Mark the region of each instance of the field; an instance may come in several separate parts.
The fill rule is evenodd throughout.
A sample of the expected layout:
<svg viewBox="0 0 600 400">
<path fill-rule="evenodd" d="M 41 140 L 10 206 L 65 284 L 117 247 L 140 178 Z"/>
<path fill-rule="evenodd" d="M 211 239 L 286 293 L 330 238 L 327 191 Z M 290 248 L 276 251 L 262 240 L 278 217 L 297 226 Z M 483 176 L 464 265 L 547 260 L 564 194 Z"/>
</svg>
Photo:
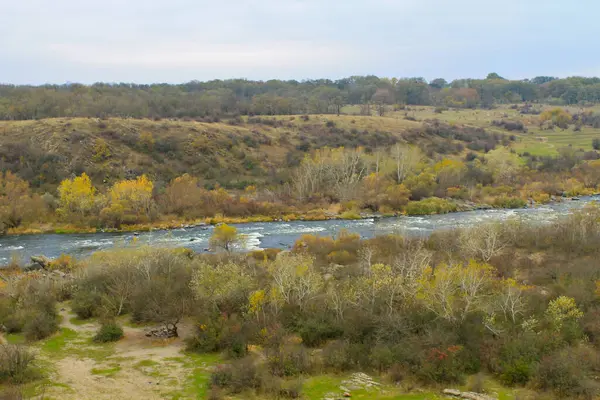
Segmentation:
<svg viewBox="0 0 600 400">
<path fill-rule="evenodd" d="M 578 132 L 574 131 L 572 126 L 565 130 L 558 129 L 550 130 L 540 130 L 539 125 L 539 118 L 535 115 L 523 115 L 517 110 L 504 106 L 489 110 L 476 109 L 472 110 L 451 109 L 436 114 L 434 108 L 414 106 L 409 110 L 390 113 L 389 118 L 404 118 L 408 116 L 420 121 L 431 119 L 438 119 L 449 123 L 481 127 L 493 132 L 508 134 L 514 134 L 518 139 L 514 147 L 521 154 L 527 152 L 533 155 L 546 156 L 557 156 L 559 148 L 569 146 L 586 150 L 592 150 L 592 140 L 600 137 L 600 130 L 585 126 Z M 492 121 L 504 119 L 522 121 L 528 129 L 528 133 L 511 132 L 492 126 Z M 585 111 L 600 111 L 600 106 L 591 108 L 565 107 L 569 112 L 573 113 Z M 540 110 L 555 108 L 548 105 L 539 107 Z"/>
</svg>

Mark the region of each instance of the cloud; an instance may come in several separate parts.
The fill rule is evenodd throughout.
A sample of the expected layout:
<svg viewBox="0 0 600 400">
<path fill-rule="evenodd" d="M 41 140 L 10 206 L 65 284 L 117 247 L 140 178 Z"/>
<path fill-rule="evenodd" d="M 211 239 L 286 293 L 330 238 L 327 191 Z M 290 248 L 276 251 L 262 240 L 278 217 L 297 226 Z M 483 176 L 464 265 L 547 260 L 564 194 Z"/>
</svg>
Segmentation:
<svg viewBox="0 0 600 400">
<path fill-rule="evenodd" d="M 358 55 L 343 44 L 275 41 L 249 45 L 239 44 L 217 44 L 189 42 L 179 42 L 172 45 L 163 44 L 156 46 L 148 44 L 133 47 L 125 46 L 70 44 L 52 44 L 48 50 L 56 56 L 69 62 L 104 67 L 171 68 L 285 68 L 320 65 L 334 65 L 344 62 L 358 61 Z"/>
<path fill-rule="evenodd" d="M 338 78 L 350 74 L 373 74 L 389 76 L 423 76 L 429 79 L 442 76 L 448 78 L 483 76 L 492 70 L 508 77 L 523 77 L 541 74 L 565 75 L 575 71 L 595 71 L 600 67 L 600 56 L 593 51 L 595 38 L 600 31 L 594 19 L 600 7 L 595 0 L 580 0 L 579 4 L 565 5 L 561 0 L 489 0 L 369 0 L 231 0 L 218 2 L 205 0 L 21 0 L 3 3 L 0 18 L 0 79 L 15 82 L 59 82 L 63 80 L 90 82 L 101 80 L 118 81 L 128 80 L 177 82 L 186 79 L 206 79 L 244 76 L 259 79 L 274 77 L 298 79 L 324 77 Z"/>
</svg>

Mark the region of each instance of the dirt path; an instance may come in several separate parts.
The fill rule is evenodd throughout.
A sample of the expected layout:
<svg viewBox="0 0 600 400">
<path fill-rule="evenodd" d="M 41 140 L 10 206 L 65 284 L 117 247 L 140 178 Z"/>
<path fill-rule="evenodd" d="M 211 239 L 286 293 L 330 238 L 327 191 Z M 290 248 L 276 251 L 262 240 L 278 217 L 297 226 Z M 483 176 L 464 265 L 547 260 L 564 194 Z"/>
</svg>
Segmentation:
<svg viewBox="0 0 600 400">
<path fill-rule="evenodd" d="M 143 328 L 124 327 L 124 338 L 117 343 L 104 345 L 91 343 L 91 338 L 98 327 L 97 323 L 75 324 L 70 320 L 75 316 L 63 307 L 60 311 L 62 319 L 61 327 L 75 331 L 78 337 L 66 343 L 64 351 L 54 355 L 40 353 L 40 358 L 52 366 L 51 379 L 52 383 L 44 389 L 45 397 L 73 400 L 101 399 L 100 400 L 119 399 L 136 400 L 174 398 L 184 399 L 189 375 L 194 369 L 185 366 L 185 355 L 181 352 L 184 348 L 184 339 L 154 340 L 146 337 Z M 190 327 L 183 323 L 179 332 L 186 335 L 190 333 Z M 99 349 L 105 353 L 98 353 Z"/>
<path fill-rule="evenodd" d="M 156 390 L 156 383 L 150 380 L 140 372 L 134 369 L 128 368 L 121 371 L 113 377 L 109 377 L 95 374 L 91 372 L 101 367 L 91 359 L 77 359 L 68 357 L 62 360 L 57 363 L 57 371 L 60 378 L 60 383 L 67 385 L 70 389 L 65 394 L 64 390 L 60 398 L 65 399 L 79 399 L 83 400 L 104 399 L 108 400 L 127 399 L 137 400 L 150 399 L 160 399 L 164 398 Z"/>
</svg>

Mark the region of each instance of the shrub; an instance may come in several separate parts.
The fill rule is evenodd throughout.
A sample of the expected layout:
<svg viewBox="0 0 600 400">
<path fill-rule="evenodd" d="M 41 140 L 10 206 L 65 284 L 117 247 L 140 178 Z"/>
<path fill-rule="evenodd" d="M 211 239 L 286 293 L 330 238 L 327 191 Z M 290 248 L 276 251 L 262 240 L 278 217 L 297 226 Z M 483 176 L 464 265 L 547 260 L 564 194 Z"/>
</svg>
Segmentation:
<svg viewBox="0 0 600 400">
<path fill-rule="evenodd" d="M 50 264 L 50 270 L 57 270 L 65 272 L 71 272 L 76 269 L 79 265 L 76 259 L 69 255 L 65 254 L 61 254 L 57 259 L 53 260 Z"/>
<path fill-rule="evenodd" d="M 247 354 L 248 339 L 250 327 L 242 321 L 241 322 L 235 314 L 229 317 L 223 316 L 214 317 L 204 320 L 203 323 L 198 324 L 196 334 L 186 340 L 187 350 L 202 353 L 208 353 L 226 350 L 229 356 L 236 358 L 241 358 Z"/>
<path fill-rule="evenodd" d="M 211 383 L 220 387 L 226 387 L 233 393 L 240 393 L 246 390 L 252 389 L 253 390 L 259 389 L 261 386 L 260 372 L 256 362 L 253 357 L 246 357 L 246 358 L 238 360 L 231 364 L 224 366 L 218 366 L 211 376 Z"/>
<path fill-rule="evenodd" d="M 309 319 L 304 321 L 303 321 L 298 332 L 304 344 L 309 347 L 316 347 L 321 345 L 328 340 L 336 338 L 341 336 L 343 332 L 339 327 L 335 326 L 328 322 L 315 319 Z"/>
<path fill-rule="evenodd" d="M 596 138 L 592 140 L 592 146 L 594 150 L 600 150 L 600 138 Z"/>
<path fill-rule="evenodd" d="M 2 344 L 0 347 L 0 381 L 5 382 L 9 381 L 13 383 L 21 383 L 27 380 L 31 365 L 35 358 L 33 353 L 23 346 L 10 344 Z"/>
<path fill-rule="evenodd" d="M 116 323 L 112 321 L 103 323 L 93 339 L 94 342 L 104 343 L 108 342 L 112 342 L 120 340 L 124 336 L 123 329 Z"/>
<path fill-rule="evenodd" d="M 516 209 L 525 207 L 527 204 L 525 200 L 515 197 L 504 196 L 494 199 L 493 206 L 499 208 Z"/>
<path fill-rule="evenodd" d="M 27 320 L 23 328 L 23 332 L 26 339 L 31 341 L 40 340 L 49 336 L 58 330 L 59 325 L 58 324 L 56 314 L 47 313 L 40 311 L 36 311 L 29 315 Z"/>
<path fill-rule="evenodd" d="M 340 217 L 341 219 L 348 220 L 357 220 L 361 219 L 361 218 L 360 214 L 355 211 L 349 210 L 344 212 L 343 212 Z"/>
<path fill-rule="evenodd" d="M 406 210 L 407 214 L 412 215 L 421 215 L 442 214 L 456 211 L 457 209 L 456 204 L 450 201 L 443 199 L 433 197 L 417 201 L 411 202 L 407 205 Z"/>
<path fill-rule="evenodd" d="M 287 346 L 279 346 L 275 348 L 266 349 L 267 363 L 268 369 L 270 374 L 281 377 L 288 376 L 296 376 L 302 374 L 308 374 L 312 369 L 312 361 L 309 353 L 302 345 L 289 345 Z"/>
<path fill-rule="evenodd" d="M 463 350 L 462 346 L 450 346 L 444 349 L 433 348 L 428 350 L 420 367 L 417 372 L 417 377 L 427 383 L 462 383 L 465 379 L 463 362 L 461 364 L 460 356 Z"/>
<path fill-rule="evenodd" d="M 76 314 L 78 318 L 83 319 L 88 319 L 92 317 L 97 315 L 101 304 L 102 299 L 100 295 L 97 291 L 93 290 L 87 290 L 87 288 L 83 288 L 77 291 L 71 302 L 71 307 L 72 311 Z"/>
<path fill-rule="evenodd" d="M 540 362 L 535 371 L 535 381 L 537 386 L 545 390 L 554 390 L 560 398 L 580 396 L 586 398 L 594 398 L 599 393 L 598 389 L 598 385 L 593 385 L 590 379 L 586 375 L 590 372 L 589 358 L 589 354 L 585 355 L 590 349 L 563 349 L 544 357 Z M 592 357 L 598 357 L 594 353 Z"/>
</svg>

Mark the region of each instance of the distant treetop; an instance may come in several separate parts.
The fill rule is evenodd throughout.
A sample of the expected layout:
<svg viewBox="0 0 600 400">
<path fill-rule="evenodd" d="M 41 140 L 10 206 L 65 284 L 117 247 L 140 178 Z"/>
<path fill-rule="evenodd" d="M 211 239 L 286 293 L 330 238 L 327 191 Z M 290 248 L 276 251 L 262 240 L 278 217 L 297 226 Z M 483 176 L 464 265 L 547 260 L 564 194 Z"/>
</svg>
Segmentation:
<svg viewBox="0 0 600 400">
<path fill-rule="evenodd" d="M 489 107 L 498 104 L 529 102 L 545 102 L 559 105 L 600 103 L 600 78 L 573 77 L 561 79 L 548 76 L 539 76 L 529 80 L 508 80 L 495 73 L 489 73 L 485 79 L 460 79 L 449 82 L 440 77 L 428 83 L 423 77 L 399 78 L 380 78 L 376 76 L 353 76 L 337 80 L 321 79 L 299 81 L 293 80 L 252 81 L 243 79 L 195 81 L 179 84 L 96 83 L 91 85 L 72 83 L 61 85 L 24 86 L 0 85 L 0 120 L 21 120 L 56 117 L 72 117 L 191 118 L 204 117 L 215 118 L 245 115 L 310 114 L 340 113 L 343 105 L 360 105 L 367 109 L 372 105 L 382 107 L 386 105 L 429 105 L 466 108 Z"/>
</svg>

